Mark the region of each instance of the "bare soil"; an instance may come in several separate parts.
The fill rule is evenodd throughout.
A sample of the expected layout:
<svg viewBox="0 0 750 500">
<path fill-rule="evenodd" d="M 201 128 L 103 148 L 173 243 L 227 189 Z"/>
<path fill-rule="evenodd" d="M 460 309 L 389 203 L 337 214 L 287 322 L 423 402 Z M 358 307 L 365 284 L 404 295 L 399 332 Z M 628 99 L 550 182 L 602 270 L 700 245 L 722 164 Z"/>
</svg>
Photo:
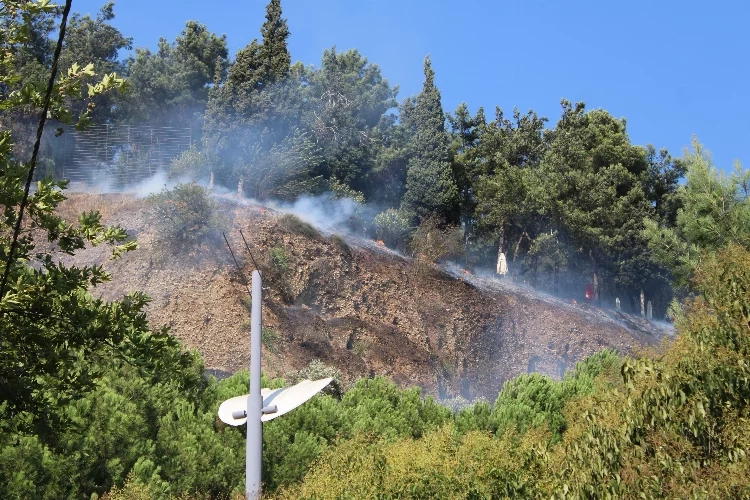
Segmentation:
<svg viewBox="0 0 750 500">
<path fill-rule="evenodd" d="M 71 215 L 82 209 L 101 208 L 106 224 L 120 224 L 139 240 L 141 247 L 116 261 L 109 260 L 109 249 L 99 247 L 86 250 L 66 261 L 77 264 L 101 263 L 113 274 L 113 280 L 94 289 L 94 294 L 110 300 L 139 289 L 153 297 L 147 314 L 154 327 L 166 324 L 187 348 L 200 350 L 208 369 L 231 374 L 249 365 L 249 313 L 246 281 L 254 267 L 238 231 L 244 232 L 256 260 L 264 271 L 264 325 L 272 330 L 263 350 L 264 372 L 277 377 L 301 369 L 316 357 L 340 370 L 346 381 L 377 374 L 386 375 L 402 386 L 421 386 L 426 393 L 441 397 L 461 395 L 469 399 L 482 396 L 492 400 L 507 379 L 533 370 L 557 378 L 583 358 L 608 346 L 622 353 L 659 343 L 662 334 L 640 318 L 570 304 L 495 280 L 429 266 L 420 266 L 369 241 L 331 236 L 309 237 L 286 230 L 278 224 L 279 214 L 265 208 L 220 199 L 219 203 L 226 220 L 226 233 L 243 270 L 239 274 L 220 235 L 191 255 L 171 256 L 158 253 L 154 247 L 154 233 L 146 202 L 127 195 L 72 194 L 62 208 Z M 290 261 L 286 273 L 274 268 L 268 256 L 270 248 L 281 248 Z"/>
</svg>

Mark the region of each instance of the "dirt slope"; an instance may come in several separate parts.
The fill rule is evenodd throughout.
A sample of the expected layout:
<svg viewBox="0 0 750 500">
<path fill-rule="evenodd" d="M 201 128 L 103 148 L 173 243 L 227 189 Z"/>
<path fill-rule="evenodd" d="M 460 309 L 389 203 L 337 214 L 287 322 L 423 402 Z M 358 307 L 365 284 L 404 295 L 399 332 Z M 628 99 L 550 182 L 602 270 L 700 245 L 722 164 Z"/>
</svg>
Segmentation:
<svg viewBox="0 0 750 500">
<path fill-rule="evenodd" d="M 456 276 L 435 267 L 418 268 L 409 261 L 370 242 L 321 236 L 310 238 L 280 227 L 276 212 L 224 200 L 219 203 L 228 220 L 227 234 L 247 277 L 253 269 L 238 230 L 242 230 L 265 271 L 264 324 L 271 329 L 264 345 L 264 371 L 272 375 L 284 375 L 318 358 L 340 369 L 347 380 L 377 374 L 387 375 L 403 386 L 418 385 L 433 395 L 494 398 L 505 380 L 528 371 L 537 371 L 558 378 L 577 361 L 607 346 L 625 353 L 640 345 L 657 343 L 658 333 L 636 318 L 617 318 L 604 312 L 571 305 L 493 280 L 467 275 Z M 154 299 L 148 312 L 153 325 L 167 324 L 186 346 L 202 352 L 208 368 L 231 373 L 248 365 L 249 311 L 244 301 L 249 295 L 221 239 L 194 255 L 166 260 L 155 255 L 150 224 L 145 203 L 124 195 L 78 195 L 72 195 L 65 208 L 69 213 L 101 206 L 106 223 L 119 223 L 138 238 L 142 248 L 115 262 L 107 261 L 107 249 L 90 249 L 75 256 L 76 263 L 101 262 L 114 274 L 114 281 L 97 288 L 94 293 L 112 300 L 129 291 L 144 290 Z M 267 256 L 270 248 L 282 248 L 289 260 L 289 272 L 275 272 Z"/>
</svg>

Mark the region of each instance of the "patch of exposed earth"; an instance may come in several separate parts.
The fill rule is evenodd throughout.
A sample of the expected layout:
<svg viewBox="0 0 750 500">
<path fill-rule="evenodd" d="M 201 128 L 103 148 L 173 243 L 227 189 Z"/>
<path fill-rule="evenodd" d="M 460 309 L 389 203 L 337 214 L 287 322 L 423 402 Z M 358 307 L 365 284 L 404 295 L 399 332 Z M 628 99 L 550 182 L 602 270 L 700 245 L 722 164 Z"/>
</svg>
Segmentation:
<svg viewBox="0 0 750 500">
<path fill-rule="evenodd" d="M 466 274 L 459 269 L 418 265 L 368 240 L 321 235 L 309 238 L 279 225 L 279 213 L 261 207 L 219 199 L 220 209 L 226 217 L 226 233 L 243 270 L 239 274 L 220 236 L 191 255 L 167 256 L 157 254 L 152 225 L 145 202 L 123 195 L 96 195 L 74 194 L 63 209 L 71 212 L 101 207 L 106 223 L 121 225 L 139 240 L 141 248 L 115 261 L 108 260 L 107 248 L 89 248 L 68 261 L 76 263 L 101 263 L 113 273 L 114 280 L 96 288 L 94 294 L 112 300 L 139 289 L 153 297 L 147 313 L 154 327 L 166 323 L 187 348 L 200 350 L 209 369 L 231 373 L 246 367 L 249 361 L 249 317 L 245 279 L 254 267 L 239 233 L 241 229 L 264 273 L 264 325 L 270 329 L 263 350 L 264 372 L 279 376 L 302 368 L 315 357 L 339 369 L 347 382 L 361 376 L 386 375 L 402 386 L 418 385 L 433 395 L 494 398 L 505 380 L 533 370 L 558 378 L 582 358 L 609 346 L 622 353 L 659 343 L 664 333 L 640 318 L 567 303 L 499 280 Z M 282 272 L 272 266 L 268 255 L 271 248 L 281 249 L 288 259 L 288 271 Z"/>
</svg>

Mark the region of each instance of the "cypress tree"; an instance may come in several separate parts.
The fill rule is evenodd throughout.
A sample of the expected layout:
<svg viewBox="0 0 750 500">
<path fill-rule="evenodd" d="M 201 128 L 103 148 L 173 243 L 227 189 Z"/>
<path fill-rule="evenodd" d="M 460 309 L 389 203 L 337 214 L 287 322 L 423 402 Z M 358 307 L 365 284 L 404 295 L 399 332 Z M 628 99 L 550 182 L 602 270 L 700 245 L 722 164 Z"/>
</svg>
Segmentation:
<svg viewBox="0 0 750 500">
<path fill-rule="evenodd" d="M 264 85 L 268 86 L 284 79 L 288 74 L 290 69 L 291 57 L 287 47 L 287 39 L 290 34 L 286 20 L 282 18 L 282 12 L 280 0 L 271 0 L 266 8 L 266 20 L 262 26 L 261 31 L 263 41 L 259 54 L 263 67 Z"/>
<path fill-rule="evenodd" d="M 229 69 L 226 83 L 211 90 L 205 121 L 205 146 L 224 163 L 225 171 L 217 174 L 219 181 L 232 184 L 239 178 L 244 177 L 256 157 L 263 157 L 272 145 L 283 140 L 291 133 L 289 123 L 295 123 L 295 119 L 286 115 L 293 114 L 296 97 L 289 89 L 295 87 L 287 85 L 291 58 L 287 48 L 287 39 L 290 35 L 286 20 L 282 18 L 280 0 L 270 0 L 266 8 L 266 19 L 261 28 L 262 41 L 254 40 L 244 48 L 238 51 L 235 61 Z"/>
<path fill-rule="evenodd" d="M 445 115 L 442 108 L 440 92 L 435 85 L 429 55 L 424 62 L 425 79 L 422 91 L 417 97 L 414 106 L 409 109 L 408 121 L 414 125 L 415 134 L 412 139 L 413 157 L 408 161 L 406 188 L 402 201 L 402 209 L 410 219 L 423 219 L 432 215 L 438 215 L 447 222 L 456 222 L 458 217 L 458 189 L 452 173 L 450 146 L 450 140 L 445 128 Z"/>
</svg>

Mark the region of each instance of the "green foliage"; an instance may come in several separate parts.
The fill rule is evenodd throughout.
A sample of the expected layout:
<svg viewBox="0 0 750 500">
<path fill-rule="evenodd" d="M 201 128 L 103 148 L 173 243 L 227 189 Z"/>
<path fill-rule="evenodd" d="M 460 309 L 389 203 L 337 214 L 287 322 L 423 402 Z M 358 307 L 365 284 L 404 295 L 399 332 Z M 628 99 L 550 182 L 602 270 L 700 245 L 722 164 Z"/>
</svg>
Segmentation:
<svg viewBox="0 0 750 500">
<path fill-rule="evenodd" d="M 365 194 L 376 196 L 380 187 L 371 183 L 372 174 L 375 167 L 376 151 L 380 144 L 378 138 L 385 125 L 380 122 L 388 109 L 396 107 L 396 92 L 382 76 L 378 66 L 370 63 L 356 49 L 338 53 L 335 48 L 324 51 L 320 69 L 311 71 L 307 76 L 308 85 L 305 90 L 306 108 L 303 114 L 303 122 L 321 148 L 321 163 L 316 169 L 329 179 L 331 190 L 336 197 L 348 197 L 364 204 Z"/>
<path fill-rule="evenodd" d="M 163 38 L 159 40 L 158 50 L 155 54 L 146 48 L 136 48 L 135 55 L 127 60 L 128 77 L 134 91 L 120 99 L 118 119 L 133 124 L 146 123 L 157 126 L 170 126 L 176 123 L 191 126 L 197 135 L 201 131 L 202 116 L 206 109 L 210 85 L 225 80 L 228 64 L 227 38 L 210 33 L 204 25 L 194 21 L 188 21 L 180 36 L 171 44 Z"/>
<path fill-rule="evenodd" d="M 72 69 L 79 63 L 90 64 L 106 74 L 124 74 L 126 68 L 124 63 L 119 60 L 119 51 L 132 49 L 132 38 L 125 37 L 117 28 L 110 24 L 114 17 L 114 1 L 104 3 L 94 19 L 88 15 L 72 14 L 68 22 L 65 36 L 64 45 L 59 64 L 63 71 Z M 80 101 L 71 103 L 71 108 L 74 113 L 82 113 L 87 110 L 96 109 L 97 119 L 102 121 L 113 117 L 120 95 L 104 94 L 96 96 L 88 103 Z M 93 75 L 84 75 L 81 83 L 87 87 L 94 87 L 97 83 Z"/>
<path fill-rule="evenodd" d="M 371 379 L 362 379 L 346 392 L 341 402 L 342 407 L 349 417 L 351 424 L 350 432 L 380 435 L 390 438 L 401 436 L 421 437 L 429 428 L 434 428 L 448 420 L 451 416 L 450 410 L 438 404 L 430 397 L 424 400 L 420 399 L 420 392 L 418 388 L 402 390 L 398 389 L 394 383 L 382 377 Z"/>
<path fill-rule="evenodd" d="M 189 177 L 192 182 L 198 181 L 202 177 L 207 176 L 210 168 L 207 156 L 204 152 L 198 150 L 194 144 L 191 144 L 190 148 L 182 153 L 172 161 L 169 172 L 169 178 L 176 178 Z"/>
<path fill-rule="evenodd" d="M 625 391 L 601 395 L 577 411 L 579 417 L 574 428 L 568 430 L 572 437 L 557 454 L 561 460 L 556 471 L 558 484 L 573 495 L 614 496 L 628 497 L 644 493 L 648 496 L 675 497 L 745 497 L 750 490 L 745 473 L 737 475 L 740 470 L 747 470 L 748 434 L 747 422 L 748 380 L 747 366 L 749 302 L 747 290 L 750 285 L 750 253 L 741 247 L 732 246 L 703 262 L 696 272 L 696 285 L 702 296 L 687 303 L 687 313 L 677 324 L 682 334 L 662 359 L 626 360 L 622 367 Z"/>
<path fill-rule="evenodd" d="M 403 120 L 413 126 L 414 134 L 411 147 L 414 153 L 407 165 L 406 188 L 401 204 L 402 210 L 411 222 L 435 215 L 449 222 L 456 222 L 458 215 L 458 191 L 452 171 L 448 136 L 445 130 L 445 117 L 440 100 L 440 93 L 434 83 L 434 73 L 428 56 L 424 64 L 425 79 L 422 91 L 413 102 L 407 101 L 402 110 Z"/>
<path fill-rule="evenodd" d="M 324 393 L 333 395 L 339 398 L 342 394 L 344 386 L 341 371 L 324 363 L 317 358 L 312 360 L 309 364 L 302 369 L 290 375 L 290 379 L 293 383 L 297 383 L 303 380 L 318 380 L 326 378 L 331 378 L 334 380 L 324 389 Z"/>
<path fill-rule="evenodd" d="M 558 382 L 535 373 L 507 381 L 494 402 L 455 400 L 441 404 L 381 377 L 360 380 L 344 392 L 341 372 L 315 359 L 289 381 L 333 377 L 336 383 L 300 408 L 265 425 L 263 466 L 266 492 L 297 498 L 457 498 L 750 497 L 749 464 L 750 255 L 748 251 L 750 174 L 739 166 L 728 176 L 717 170 L 698 142 L 677 161 L 666 152 L 631 145 L 623 120 L 564 101 L 561 119 L 552 130 L 533 111 L 507 119 L 499 109 L 488 124 L 481 108 L 473 117 L 463 105 L 450 118 L 449 134 L 429 58 L 422 93 L 401 103 L 398 119 L 390 114 L 397 92 L 358 51 L 325 51 L 320 69 L 290 64 L 287 25 L 278 0 L 270 0 L 259 41 L 242 49 L 229 69 L 225 40 L 193 21 L 172 44 L 163 39 L 156 54 L 140 49 L 126 65 L 135 93 L 115 99 L 107 93 L 127 88 L 116 53 L 131 42 L 109 23 L 114 16 L 111 2 L 94 18 L 73 15 L 49 116 L 83 128 L 92 121 L 92 110 L 104 110 L 103 120 L 199 123 L 207 106 L 203 153 L 193 148 L 175 160 L 171 174 L 197 177 L 211 170 L 227 185 L 243 180 L 245 192 L 259 198 L 292 199 L 304 193 L 332 192 L 332 197 L 375 201 L 388 208 L 374 219 L 377 237 L 401 249 L 417 220 L 412 249 L 432 261 L 455 255 L 464 243 L 493 260 L 499 247 L 520 270 L 553 274 L 553 288 L 566 272 L 569 280 L 595 278 L 610 293 L 668 294 L 669 272 L 698 296 L 672 309 L 680 336 L 661 358 L 621 359 L 611 350 L 589 357 Z M 136 292 L 112 303 L 93 298 L 96 285 L 111 278 L 100 266 L 67 266 L 61 258 L 93 245 L 109 244 L 115 257 L 136 247 L 122 228 L 104 226 L 98 213 L 85 213 L 72 225 L 55 214 L 65 184 L 42 180 L 30 197 L 18 250 L 9 260 L 10 237 L 23 193 L 32 117 L 39 114 L 51 59 L 56 12 L 48 3 L 5 0 L 0 7 L 3 56 L 0 60 L 0 205 L 4 207 L 0 251 L 10 275 L 0 305 L 0 498 L 84 498 L 110 491 L 110 498 L 224 497 L 243 492 L 244 434 L 216 420 L 219 402 L 247 392 L 249 374 L 243 371 L 221 382 L 205 378 L 199 356 L 183 351 L 166 330 L 151 330 L 146 320 L 147 296 Z M 193 249 L 218 227 L 213 199 L 196 185 L 182 185 L 151 198 L 171 251 Z M 318 230 L 289 214 L 278 219 L 282 229 L 319 240 Z M 280 274 L 289 272 L 289 257 L 282 246 L 271 250 L 270 263 Z M 278 346 L 279 333 L 264 327 L 261 341 L 271 351 Z M 74 63 L 81 56 L 109 74 L 97 82 L 93 66 Z M 262 386 L 282 387 L 286 381 L 263 378 Z M 344 240 L 331 239 L 344 253 L 350 253 Z M 463 228 L 448 230 L 436 217 Z M 353 351 L 364 355 L 364 343 L 356 342 Z"/>
<path fill-rule="evenodd" d="M 104 226 L 98 212 L 82 213 L 76 223 L 69 223 L 54 212 L 64 198 L 65 182 L 39 181 L 28 199 L 17 247 L 10 256 L 12 236 L 17 223 L 30 165 L 19 163 L 11 131 L 4 128 L 0 135 L 0 204 L 4 208 L 0 231 L 0 250 L 3 271 L 9 274 L 0 298 L 0 417 L 0 434 L 34 429 L 41 442 L 53 442 L 60 431 L 70 425 L 70 416 L 53 410 L 82 397 L 95 387 L 100 370 L 97 364 L 84 362 L 114 353 L 144 367 L 158 365 L 160 353 L 174 344 L 165 331 L 150 331 L 145 319 L 146 296 L 136 292 L 119 301 L 109 302 L 94 298 L 89 290 L 111 278 L 101 265 L 70 266 L 63 263 L 62 258 L 90 246 L 109 245 L 114 259 L 138 246 L 122 228 Z M 3 22 L 0 31 L 4 49 L 0 64 L 0 85 L 4 88 L 0 108 L 8 113 L 24 110 L 39 116 L 46 87 L 23 81 L 15 66 L 16 48 L 28 41 L 28 27 L 34 20 L 52 13 L 54 8 L 45 2 L 24 2 L 6 1 L 0 8 Z M 84 128 L 90 119 L 92 106 L 80 113 L 77 122 L 67 104 L 81 97 L 83 83 L 90 82 L 87 101 L 112 90 L 125 88 L 124 81 L 113 74 L 106 75 L 97 83 L 93 65 L 82 67 L 73 63 L 67 73 L 60 76 L 53 85 L 49 117 Z M 38 247 L 40 237 L 44 243 Z"/>
<path fill-rule="evenodd" d="M 643 233 L 656 260 L 670 269 L 681 287 L 688 288 L 690 278 L 706 252 L 712 253 L 730 244 L 750 245 L 750 172 L 736 163 L 734 172 L 729 175 L 719 171 L 713 164 L 709 154 L 695 138 L 692 151 L 685 151 L 682 163 L 687 172 L 687 183 L 674 193 L 682 207 L 677 210 L 674 225 L 654 219 L 646 219 Z"/>
<path fill-rule="evenodd" d="M 271 263 L 276 272 L 283 274 L 287 273 L 289 270 L 289 259 L 288 255 L 286 251 L 283 247 L 274 247 L 269 250 L 269 254 L 271 261 Z"/>
<path fill-rule="evenodd" d="M 273 328 L 267 327 L 262 327 L 262 331 L 261 335 L 262 343 L 270 352 L 275 352 L 278 343 L 280 339 L 279 334 Z"/>
<path fill-rule="evenodd" d="M 298 234 L 314 240 L 321 238 L 321 234 L 315 227 L 292 214 L 284 214 L 278 218 L 278 223 L 284 230 Z"/>
<path fill-rule="evenodd" d="M 357 191 L 333 178 L 329 182 L 332 194 L 334 199 L 349 198 L 362 205 L 365 203 L 365 198 L 362 193 Z"/>
<path fill-rule="evenodd" d="M 358 340 L 354 342 L 353 347 L 352 349 L 354 353 L 361 357 L 363 357 L 366 353 L 368 346 L 363 341 L 359 340 Z"/>
<path fill-rule="evenodd" d="M 407 238 L 412 229 L 408 219 L 401 211 L 393 209 L 389 209 L 375 216 L 374 221 L 376 238 L 382 241 L 388 246 L 392 248 L 403 248 L 406 244 Z"/>
<path fill-rule="evenodd" d="M 613 350 L 604 350 L 577 364 L 575 370 L 561 382 L 556 382 L 545 376 L 535 373 L 519 376 L 505 383 L 494 404 L 489 423 L 491 430 L 501 435 L 509 429 L 521 434 L 525 433 L 528 428 L 546 424 L 553 441 L 559 441 L 567 427 L 567 422 L 563 411 L 567 403 L 574 398 L 590 394 L 594 390 L 593 380 L 601 373 L 618 369 L 620 361 L 618 356 Z"/>
<path fill-rule="evenodd" d="M 203 243 L 216 236 L 222 225 L 222 221 L 217 212 L 217 206 L 209 192 L 204 188 L 194 183 L 188 184 L 178 184 L 170 190 L 165 187 L 162 191 L 149 197 L 156 225 L 157 235 L 155 241 L 157 247 L 160 251 L 177 255 L 192 252 Z"/>
</svg>

